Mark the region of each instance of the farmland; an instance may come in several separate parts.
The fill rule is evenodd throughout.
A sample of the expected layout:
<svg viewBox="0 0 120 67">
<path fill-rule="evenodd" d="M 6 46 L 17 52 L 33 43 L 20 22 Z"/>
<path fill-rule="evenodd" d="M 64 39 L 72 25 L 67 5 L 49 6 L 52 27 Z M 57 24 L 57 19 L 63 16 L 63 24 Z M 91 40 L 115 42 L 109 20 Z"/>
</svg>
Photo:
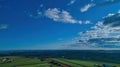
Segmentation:
<svg viewBox="0 0 120 67">
<path fill-rule="evenodd" d="M 59 58 L 46 58 L 46 60 L 42 61 L 36 57 L 32 58 L 28 58 L 16 56 L 5 56 L 4 58 L 8 58 L 13 59 L 13 61 L 9 63 L 2 63 L 1 62 L 0 67 L 92 67 L 96 64 L 103 66 L 101 65 L 103 64 L 107 64 L 113 66 L 120 67 L 120 64 L 114 63 L 102 62 L 94 61 L 90 61 L 76 60 L 67 59 Z M 0 57 L 1 58 L 2 58 L 4 57 Z"/>
<path fill-rule="evenodd" d="M 45 51 L 38 50 L 20 51 L 22 50 L 18 51 L 4 51 L 0 52 L 0 67 L 104 67 L 104 65 L 107 65 L 109 67 L 120 67 L 120 52 L 118 51 L 88 51 L 80 50 L 82 51 L 71 50 L 67 51 L 69 50 L 64 51 L 66 50 L 53 50 L 55 51 L 51 50 L 52 51 L 44 50 Z"/>
</svg>

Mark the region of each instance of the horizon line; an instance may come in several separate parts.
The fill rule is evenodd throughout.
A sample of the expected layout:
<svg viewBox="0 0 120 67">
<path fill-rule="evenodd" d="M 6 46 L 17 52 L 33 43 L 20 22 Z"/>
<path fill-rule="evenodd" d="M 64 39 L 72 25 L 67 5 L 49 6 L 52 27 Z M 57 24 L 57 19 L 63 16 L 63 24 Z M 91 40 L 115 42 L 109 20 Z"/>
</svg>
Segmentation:
<svg viewBox="0 0 120 67">
<path fill-rule="evenodd" d="M 40 51 L 49 50 L 120 50 L 120 48 L 96 48 L 92 49 L 94 48 L 90 48 L 88 49 L 14 49 L 4 50 L 0 50 L 1 51 L 23 51 L 36 50 L 42 50 Z"/>
</svg>

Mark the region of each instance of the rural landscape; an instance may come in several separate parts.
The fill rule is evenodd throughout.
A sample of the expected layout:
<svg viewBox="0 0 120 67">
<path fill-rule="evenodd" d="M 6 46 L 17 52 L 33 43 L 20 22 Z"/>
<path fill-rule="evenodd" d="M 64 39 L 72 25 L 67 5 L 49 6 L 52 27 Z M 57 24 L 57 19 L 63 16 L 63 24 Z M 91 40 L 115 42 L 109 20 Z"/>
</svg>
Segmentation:
<svg viewBox="0 0 120 67">
<path fill-rule="evenodd" d="M 120 53 L 119 49 L 118 51 L 102 51 L 104 50 L 96 51 L 78 50 L 44 50 L 40 51 L 42 50 L 36 50 L 24 51 L 20 50 L 22 51 L 6 51 L 3 53 L 2 51 L 0 54 L 0 67 L 120 67 Z"/>
<path fill-rule="evenodd" d="M 120 0 L 0 0 L 0 67 L 120 67 Z"/>
</svg>

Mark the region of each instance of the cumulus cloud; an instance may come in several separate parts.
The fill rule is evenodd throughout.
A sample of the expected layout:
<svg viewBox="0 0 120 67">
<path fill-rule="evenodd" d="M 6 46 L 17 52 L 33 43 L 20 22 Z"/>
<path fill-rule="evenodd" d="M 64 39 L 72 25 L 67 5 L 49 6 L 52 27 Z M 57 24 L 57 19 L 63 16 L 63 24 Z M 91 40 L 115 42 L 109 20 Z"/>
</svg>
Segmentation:
<svg viewBox="0 0 120 67">
<path fill-rule="evenodd" d="M 103 24 L 106 25 L 110 25 L 112 27 L 120 26 L 120 13 L 116 13 L 118 14 L 114 14 L 110 16 L 105 18 L 105 19 L 102 20 L 104 21 Z"/>
<path fill-rule="evenodd" d="M 70 46 L 71 48 L 80 49 L 83 47 L 88 49 L 90 48 L 94 49 L 92 48 L 97 49 L 95 48 L 99 49 L 103 48 L 101 49 L 112 49 L 110 48 L 116 49 L 120 48 L 120 15 L 119 10 L 117 14 L 115 14 L 109 13 L 103 20 L 99 21 L 93 26 L 92 25 L 91 30 L 83 31 L 78 33 L 79 35 L 79 37 L 77 37 L 73 38 L 71 42 L 73 42 L 67 46 Z M 83 22 L 84 21 L 80 21 L 78 22 L 82 24 Z"/>
<path fill-rule="evenodd" d="M 73 17 L 69 14 L 70 13 L 64 10 L 61 11 L 56 8 L 50 9 L 49 7 L 49 9 L 45 11 L 45 16 L 49 18 L 54 20 L 55 21 L 69 23 L 77 23 L 77 20 L 73 19 Z"/>
<path fill-rule="evenodd" d="M 72 0 L 67 4 L 68 6 L 74 4 L 76 1 L 77 0 Z"/>
<path fill-rule="evenodd" d="M 114 48 L 115 46 L 115 49 L 117 44 L 117 47 L 120 47 L 120 27 L 114 27 L 114 28 L 103 24 L 103 22 L 99 22 L 93 27 L 91 28 L 93 29 L 85 32 L 81 32 L 79 33 L 80 37 L 78 40 L 80 44 L 85 44 L 86 46 L 99 48 L 103 47 L 101 48 L 109 48 L 113 47 Z"/>
<path fill-rule="evenodd" d="M 92 4 L 88 4 L 81 8 L 80 10 L 81 12 L 85 12 L 90 9 L 90 8 L 95 6 L 95 4 L 91 3 Z"/>
<path fill-rule="evenodd" d="M 57 22 L 69 23 L 73 23 L 84 24 L 90 24 L 90 21 L 88 20 L 85 21 L 77 20 L 72 17 L 69 12 L 64 10 L 60 10 L 56 8 L 50 9 L 50 8 L 45 11 L 45 16 Z"/>
<path fill-rule="evenodd" d="M 44 17 L 46 17 L 53 20 L 53 21 L 58 22 L 66 23 L 79 24 L 91 24 L 90 20 L 83 20 L 85 21 L 81 20 L 78 20 L 73 17 L 68 11 L 59 9 L 57 8 L 49 8 L 47 9 L 42 11 L 38 9 L 37 11 L 36 9 L 36 13 L 33 14 L 29 13 L 29 17 L 36 19 L 40 19 Z M 42 5 L 41 6 L 42 8 Z M 27 13 L 28 13 L 28 12 L 27 11 Z"/>
<path fill-rule="evenodd" d="M 106 17 L 110 17 L 114 15 L 113 13 L 109 13 Z"/>
<path fill-rule="evenodd" d="M 86 19 L 85 24 L 90 24 L 91 23 L 88 19 L 87 21 Z"/>
<path fill-rule="evenodd" d="M 80 37 L 76 38 L 74 45 L 75 48 L 75 45 L 79 45 L 86 46 L 90 48 L 120 48 L 120 16 L 119 12 L 116 14 L 109 14 L 108 17 L 107 17 L 101 21 L 97 22 L 97 24 L 95 24 L 92 28 L 91 26 L 91 30 L 86 31 L 82 32 L 79 32 L 79 36 Z"/>
<path fill-rule="evenodd" d="M 0 24 L 0 30 L 7 29 L 8 27 L 8 25 L 6 24 Z"/>
</svg>

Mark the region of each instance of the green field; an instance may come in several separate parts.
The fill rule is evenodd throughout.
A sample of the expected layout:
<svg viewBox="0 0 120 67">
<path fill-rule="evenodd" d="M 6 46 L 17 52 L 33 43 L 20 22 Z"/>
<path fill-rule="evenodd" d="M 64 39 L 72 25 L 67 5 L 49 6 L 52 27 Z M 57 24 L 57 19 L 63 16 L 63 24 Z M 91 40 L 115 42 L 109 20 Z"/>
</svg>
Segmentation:
<svg viewBox="0 0 120 67">
<path fill-rule="evenodd" d="M 38 59 L 36 58 L 32 58 L 18 57 L 13 57 L 10 56 L 6 58 L 10 58 L 14 60 L 13 62 L 9 63 L 0 64 L 0 67 L 39 67 L 37 66 L 45 67 L 49 67 L 49 65 L 46 61 L 42 62 Z"/>
<path fill-rule="evenodd" d="M 7 58 L 13 59 L 13 61 L 9 63 L 2 63 L 1 62 L 0 67 L 50 67 L 50 65 L 53 67 L 62 67 L 64 66 L 60 66 L 55 64 L 50 64 L 48 60 L 43 61 L 39 61 L 41 60 L 37 58 L 30 58 L 20 57 L 12 56 L 9 56 L 3 58 Z M 50 58 L 50 59 L 55 61 L 58 62 L 69 65 L 69 66 L 74 67 L 94 67 L 94 64 L 100 64 L 98 65 L 107 64 L 113 66 L 114 65 L 118 67 L 120 67 L 120 64 L 111 63 L 103 62 L 93 61 L 89 61 L 75 60 L 66 59 L 56 58 Z M 1 58 L 2 58 L 4 57 L 0 57 Z"/>
<path fill-rule="evenodd" d="M 84 67 L 82 66 L 89 67 L 93 67 L 95 63 L 96 64 L 100 65 L 104 64 L 108 64 L 107 65 L 120 67 L 120 64 L 113 63 L 103 62 L 93 61 L 89 61 L 77 60 L 73 60 L 63 59 L 59 59 L 53 58 L 54 60 L 59 61 L 65 63 L 74 67 Z"/>
</svg>

